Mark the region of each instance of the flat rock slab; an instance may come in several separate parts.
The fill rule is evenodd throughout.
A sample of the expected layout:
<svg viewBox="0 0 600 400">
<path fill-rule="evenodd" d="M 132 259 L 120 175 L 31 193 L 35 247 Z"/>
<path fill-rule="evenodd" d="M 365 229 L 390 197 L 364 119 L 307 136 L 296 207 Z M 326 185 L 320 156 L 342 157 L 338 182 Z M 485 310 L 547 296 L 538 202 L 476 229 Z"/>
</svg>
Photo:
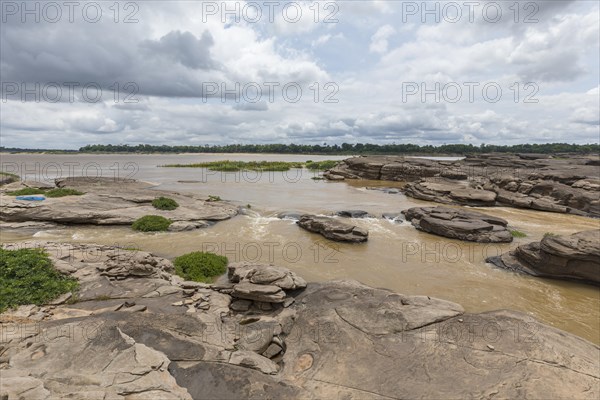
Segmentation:
<svg viewBox="0 0 600 400">
<path fill-rule="evenodd" d="M 539 242 L 534 242 L 520 246 L 516 249 L 498 256 L 488 258 L 487 261 L 501 268 L 536 276 L 569 280 L 576 280 L 597 285 L 600 285 L 600 229 L 580 232 L 566 236 L 546 236 Z"/>
<path fill-rule="evenodd" d="M 133 180 L 102 178 L 80 178 L 57 179 L 57 187 L 76 189 L 86 194 L 78 196 L 69 196 L 58 198 L 48 198 L 42 202 L 32 202 L 18 201 L 13 197 L 0 192 L 0 219 L 9 222 L 26 222 L 31 221 L 67 224 L 108 225 L 130 225 L 137 219 L 146 215 L 159 215 L 174 221 L 173 231 L 184 231 L 208 226 L 207 221 L 219 221 L 231 218 L 238 213 L 237 207 L 223 201 L 211 202 L 204 198 L 172 192 L 154 190 L 151 184 Z M 155 209 L 151 204 L 152 200 L 161 196 L 172 198 L 180 205 L 176 210 L 168 211 Z"/>
<path fill-rule="evenodd" d="M 299 226 L 311 232 L 318 233 L 331 240 L 343 242 L 349 242 L 356 243 L 368 241 L 368 231 L 360 227 L 337 220 L 333 218 L 310 215 L 303 215 L 297 223 Z"/>
<path fill-rule="evenodd" d="M 487 243 L 503 243 L 512 242 L 513 238 L 510 232 L 507 228 L 508 222 L 503 219 L 491 216 L 478 212 L 439 206 L 437 207 L 420 207 L 412 208 L 402 212 L 415 228 L 423 231 L 445 237 L 468 241 Z"/>
</svg>

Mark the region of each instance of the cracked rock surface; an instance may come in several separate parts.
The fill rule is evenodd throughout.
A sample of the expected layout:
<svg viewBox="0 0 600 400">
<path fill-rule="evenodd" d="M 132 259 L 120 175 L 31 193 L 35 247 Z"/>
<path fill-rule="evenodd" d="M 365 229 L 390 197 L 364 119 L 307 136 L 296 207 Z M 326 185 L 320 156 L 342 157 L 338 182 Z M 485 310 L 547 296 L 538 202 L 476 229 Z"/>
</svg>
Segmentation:
<svg viewBox="0 0 600 400">
<path fill-rule="evenodd" d="M 30 242 L 19 246 L 43 247 L 62 271 L 81 280 L 81 292 L 42 306 L 25 306 L 0 314 L 0 398 L 10 400 L 23 398 L 44 399 L 64 398 L 101 399 L 229 399 L 236 398 L 321 399 L 484 398 L 517 398 L 596 399 L 600 394 L 600 348 L 590 342 L 541 323 L 524 314 L 504 310 L 470 315 L 458 304 L 425 296 L 408 296 L 366 286 L 354 281 L 336 281 L 308 284 L 290 270 L 273 265 L 238 263 L 230 265 L 227 281 L 210 284 L 189 282 L 173 275 L 170 261 L 145 253 L 88 244 L 42 243 Z M 278 289 L 292 302 L 283 303 L 235 298 L 235 287 L 244 283 Z M 80 256 L 78 252 L 93 254 L 93 258 Z"/>
</svg>

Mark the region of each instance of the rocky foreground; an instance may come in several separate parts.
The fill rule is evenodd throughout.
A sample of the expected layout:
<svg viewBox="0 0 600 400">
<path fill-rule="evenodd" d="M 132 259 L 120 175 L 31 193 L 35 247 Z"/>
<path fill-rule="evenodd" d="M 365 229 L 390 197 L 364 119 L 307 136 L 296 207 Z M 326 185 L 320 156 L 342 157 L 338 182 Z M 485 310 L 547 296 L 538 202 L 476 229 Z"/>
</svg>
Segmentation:
<svg viewBox="0 0 600 400">
<path fill-rule="evenodd" d="M 580 232 L 566 236 L 548 235 L 539 242 L 534 242 L 519 246 L 514 250 L 496 257 L 489 257 L 487 261 L 501 268 L 535 276 L 559 279 L 575 280 L 600 285 L 600 229 Z"/>
<path fill-rule="evenodd" d="M 174 275 L 171 261 L 143 252 L 135 252 L 104 246 L 30 242 L 6 247 L 44 246 L 59 270 L 75 277 L 82 283 L 76 298 L 67 295 L 44 307 L 26 306 L 0 315 L 0 399 L 38 398 L 117 399 L 226 399 L 239 398 L 324 399 L 479 398 L 597 399 L 600 394 L 600 347 L 582 339 L 543 324 L 525 315 L 507 310 L 475 314 L 467 313 L 458 304 L 425 296 L 407 296 L 369 287 L 351 280 L 309 284 L 289 270 L 273 266 L 239 263 L 230 265 L 227 279 L 212 285 L 185 281 Z"/>
<path fill-rule="evenodd" d="M 174 221 L 169 229 L 173 231 L 190 230 L 205 227 L 214 222 L 231 218 L 237 214 L 237 207 L 222 201 L 209 201 L 205 197 L 154 190 L 151 184 L 140 181 L 116 178 L 96 178 L 76 177 L 56 180 L 56 186 L 50 186 L 37 182 L 18 182 L 3 186 L 0 195 L 0 221 L 4 222 L 3 228 L 25 229 L 29 227 L 46 229 L 57 224 L 120 225 L 130 225 L 137 219 L 146 215 L 159 215 Z M 71 188 L 85 193 L 84 195 L 55 198 L 47 198 L 43 201 L 28 201 L 16 200 L 15 196 L 8 195 L 4 192 L 18 189 L 28 187 L 45 189 L 52 188 Z M 159 196 L 167 196 L 175 200 L 180 205 L 177 209 L 170 211 L 157 210 L 150 203 Z"/>
<path fill-rule="evenodd" d="M 384 180 L 408 182 L 403 191 L 406 195 L 419 199 L 448 204 L 475 206 L 507 206 L 595 217 L 600 217 L 600 159 L 596 156 L 566 156 L 562 158 L 553 158 L 543 155 L 488 154 L 467 156 L 464 160 L 454 161 L 444 161 L 395 156 L 366 156 L 347 159 L 323 175 L 329 180 L 357 179 Z"/>
</svg>

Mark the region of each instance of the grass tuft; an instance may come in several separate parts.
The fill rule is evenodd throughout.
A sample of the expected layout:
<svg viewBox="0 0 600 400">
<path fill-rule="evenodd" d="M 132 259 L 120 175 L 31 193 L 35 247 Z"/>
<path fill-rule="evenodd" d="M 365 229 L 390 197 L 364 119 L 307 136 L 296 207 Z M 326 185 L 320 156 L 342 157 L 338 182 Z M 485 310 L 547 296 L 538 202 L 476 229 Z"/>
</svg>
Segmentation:
<svg viewBox="0 0 600 400">
<path fill-rule="evenodd" d="M 527 237 L 527 234 L 524 233 L 520 231 L 516 230 L 510 230 L 512 237 L 517 238 L 522 238 Z"/>
<path fill-rule="evenodd" d="M 170 198 L 166 197 L 158 197 L 152 201 L 152 206 L 157 209 L 162 210 L 170 211 L 174 210 L 179 207 L 179 204 L 174 200 Z"/>
<path fill-rule="evenodd" d="M 79 196 L 85 194 L 85 193 L 79 191 L 74 189 L 64 188 L 55 188 L 57 189 L 52 189 L 44 193 L 46 197 L 53 198 L 63 197 L 68 196 Z"/>
</svg>

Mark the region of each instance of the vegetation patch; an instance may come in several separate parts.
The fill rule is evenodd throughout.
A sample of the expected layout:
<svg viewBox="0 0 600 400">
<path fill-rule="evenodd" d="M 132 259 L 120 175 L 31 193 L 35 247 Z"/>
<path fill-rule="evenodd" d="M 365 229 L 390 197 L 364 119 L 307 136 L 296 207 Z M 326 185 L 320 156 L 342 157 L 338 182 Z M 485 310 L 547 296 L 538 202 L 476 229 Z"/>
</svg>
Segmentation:
<svg viewBox="0 0 600 400">
<path fill-rule="evenodd" d="M 7 194 L 15 196 L 41 195 L 44 195 L 49 198 L 55 198 L 76 195 L 82 195 L 86 193 L 84 193 L 73 189 L 63 188 L 57 188 L 49 190 L 46 190 L 34 188 L 25 188 L 14 191 L 7 192 Z"/>
<path fill-rule="evenodd" d="M 338 164 L 338 161 L 332 160 L 316 161 L 312 161 L 310 160 L 305 163 L 305 167 L 310 170 L 315 171 L 323 171 L 328 170 L 334 167 Z"/>
<path fill-rule="evenodd" d="M 46 197 L 53 198 L 63 197 L 68 196 L 79 196 L 85 194 L 85 193 L 79 191 L 74 189 L 64 188 L 57 188 L 55 189 L 51 189 L 44 193 Z"/>
<path fill-rule="evenodd" d="M 174 200 L 170 198 L 166 197 L 158 197 L 152 201 L 152 206 L 157 209 L 169 211 L 174 210 L 179 207 L 179 204 Z"/>
<path fill-rule="evenodd" d="M 517 238 L 522 238 L 527 237 L 527 234 L 524 233 L 520 231 L 516 230 L 510 230 L 512 237 Z"/>
<path fill-rule="evenodd" d="M 193 252 L 182 255 L 176 258 L 173 263 L 175 267 L 175 273 L 186 280 L 209 283 L 213 281 L 215 277 L 225 273 L 228 262 L 228 258 L 213 253 L 203 252 Z"/>
<path fill-rule="evenodd" d="M 304 164 L 296 162 L 264 161 L 253 161 L 249 162 L 224 160 L 225 161 L 219 161 L 190 164 L 173 164 L 163 165 L 163 167 L 174 167 L 179 168 L 183 167 L 188 168 L 206 168 L 210 170 L 225 172 L 235 172 L 244 170 L 259 171 L 287 171 L 293 168 L 302 168 Z"/>
<path fill-rule="evenodd" d="M 14 250 L 0 249 L 0 313 L 9 308 L 30 304 L 41 305 L 46 304 L 62 294 L 75 291 L 78 286 L 77 280 L 59 272 L 54 268 L 50 259 L 41 249 L 22 249 Z"/>
<path fill-rule="evenodd" d="M 19 190 L 11 191 L 7 192 L 7 194 L 15 196 L 21 196 L 34 195 L 45 194 L 45 191 L 41 189 L 31 188 L 24 188 Z"/>
<path fill-rule="evenodd" d="M 554 237 L 559 236 L 555 233 L 551 232 L 548 232 L 544 233 L 544 238 L 549 237 Z"/>
<path fill-rule="evenodd" d="M 150 232 L 167 231 L 172 222 L 172 221 L 168 219 L 161 216 L 153 215 L 146 215 L 136 220 L 132 225 L 132 229 L 143 232 Z"/>
<path fill-rule="evenodd" d="M 221 196 L 209 195 L 207 201 L 210 202 L 215 202 L 223 200 L 219 197 Z"/>
</svg>

